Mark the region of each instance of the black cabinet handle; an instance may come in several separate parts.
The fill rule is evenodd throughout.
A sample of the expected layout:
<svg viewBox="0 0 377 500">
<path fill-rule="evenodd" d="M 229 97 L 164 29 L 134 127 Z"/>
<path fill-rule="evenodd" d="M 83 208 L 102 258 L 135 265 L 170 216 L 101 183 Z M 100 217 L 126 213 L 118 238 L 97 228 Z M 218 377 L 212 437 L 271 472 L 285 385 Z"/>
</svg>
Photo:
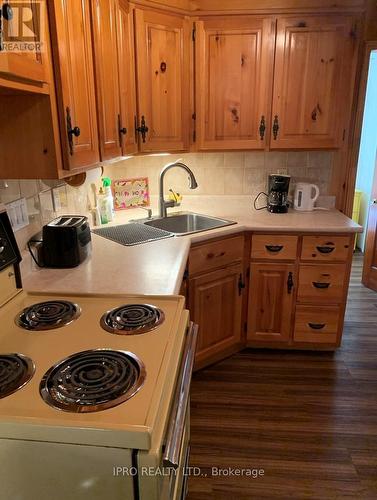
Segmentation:
<svg viewBox="0 0 377 500">
<path fill-rule="evenodd" d="M 325 323 L 313 323 L 309 322 L 308 325 L 311 329 L 315 330 L 319 330 L 323 329 L 326 325 Z"/>
<path fill-rule="evenodd" d="M 79 137 L 81 132 L 79 127 L 78 126 L 72 127 L 72 122 L 71 118 L 70 109 L 68 106 L 66 109 L 66 116 L 67 130 L 69 149 L 70 155 L 73 155 L 74 151 L 73 136 L 78 137 Z"/>
<path fill-rule="evenodd" d="M 119 142 L 120 146 L 122 146 L 123 138 L 123 136 L 127 134 L 127 131 L 126 127 L 122 127 L 121 118 L 120 114 L 118 114 L 118 126 L 119 138 Z"/>
<path fill-rule="evenodd" d="M 284 247 L 283 245 L 265 245 L 266 250 L 270 251 L 268 252 L 276 253 L 280 252 Z"/>
<path fill-rule="evenodd" d="M 238 286 L 238 292 L 240 296 L 242 294 L 242 290 L 245 288 L 245 284 L 242 277 L 242 274 L 239 275 Z"/>
<path fill-rule="evenodd" d="M 313 287 L 314 287 L 318 289 L 325 289 L 329 288 L 330 284 L 331 283 L 321 282 L 312 282 Z"/>
<path fill-rule="evenodd" d="M 266 128 L 265 117 L 263 114 L 261 117 L 259 129 L 260 139 L 263 140 L 264 138 Z"/>
<path fill-rule="evenodd" d="M 273 130 L 273 139 L 276 140 L 277 140 L 278 132 L 280 127 L 279 126 L 279 122 L 278 115 L 275 115 L 273 123 L 272 132 Z"/>
<path fill-rule="evenodd" d="M 293 277 L 293 273 L 291 272 L 288 273 L 287 286 L 287 290 L 288 294 L 291 294 L 292 290 L 294 286 Z"/>
<path fill-rule="evenodd" d="M 141 123 L 139 127 L 136 128 L 136 131 L 140 133 L 142 138 L 142 142 L 145 143 L 146 141 L 146 135 L 149 129 L 146 124 L 145 117 L 143 114 L 141 118 Z"/>
<path fill-rule="evenodd" d="M 325 246 L 317 246 L 316 248 L 320 253 L 324 254 L 328 254 L 334 251 L 335 247 Z"/>
</svg>

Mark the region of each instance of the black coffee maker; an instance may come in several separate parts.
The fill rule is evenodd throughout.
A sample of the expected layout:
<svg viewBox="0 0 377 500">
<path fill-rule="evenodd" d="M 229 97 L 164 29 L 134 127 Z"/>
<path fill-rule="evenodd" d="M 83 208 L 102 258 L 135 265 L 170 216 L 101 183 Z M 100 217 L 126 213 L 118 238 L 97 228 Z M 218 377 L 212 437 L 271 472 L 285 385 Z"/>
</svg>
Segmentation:
<svg viewBox="0 0 377 500">
<path fill-rule="evenodd" d="M 288 196 L 289 190 L 290 176 L 281 174 L 269 174 L 268 179 L 268 191 L 267 210 L 272 213 L 287 213 L 288 209 Z"/>
</svg>

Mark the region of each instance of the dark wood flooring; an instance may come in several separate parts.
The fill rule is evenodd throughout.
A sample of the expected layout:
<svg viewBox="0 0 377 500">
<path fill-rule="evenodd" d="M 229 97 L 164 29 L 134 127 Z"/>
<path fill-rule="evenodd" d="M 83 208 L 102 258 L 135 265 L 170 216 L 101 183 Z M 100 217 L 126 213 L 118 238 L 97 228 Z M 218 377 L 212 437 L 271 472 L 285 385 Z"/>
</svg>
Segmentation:
<svg viewBox="0 0 377 500">
<path fill-rule="evenodd" d="M 247 349 L 194 375 L 192 385 L 191 426 L 191 466 L 200 468 L 201 476 L 190 476 L 188 500 L 215 499 L 330 499 L 334 498 L 377 499 L 377 294 L 361 286 L 362 257 L 356 256 L 354 260 L 342 346 L 336 353 L 264 351 Z M 264 476 L 254 479 L 249 476 L 217 476 L 212 474 L 212 468 L 264 469 Z"/>
</svg>

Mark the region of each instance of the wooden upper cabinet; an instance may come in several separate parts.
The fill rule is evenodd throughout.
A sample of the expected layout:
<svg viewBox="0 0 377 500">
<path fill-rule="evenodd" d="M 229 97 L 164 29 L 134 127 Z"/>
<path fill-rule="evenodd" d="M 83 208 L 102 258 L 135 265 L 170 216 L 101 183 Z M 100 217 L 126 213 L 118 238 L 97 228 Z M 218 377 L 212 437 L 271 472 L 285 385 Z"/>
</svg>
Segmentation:
<svg viewBox="0 0 377 500">
<path fill-rule="evenodd" d="M 184 17 L 135 8 L 135 26 L 137 79 L 139 146 L 140 151 L 177 151 L 187 149 L 189 141 L 189 112 L 190 66 L 189 62 L 190 40 L 190 20 Z"/>
<path fill-rule="evenodd" d="M 27 41 L 30 47 L 34 46 L 34 50 L 30 50 L 23 52 L 8 51 L 0 52 L 0 76 L 11 80 L 15 79 L 27 83 L 36 84 L 42 90 L 44 84 L 49 81 L 47 39 L 48 34 L 47 25 L 47 9 L 45 0 L 26 0 L 21 3 L 17 2 L 12 5 L 13 9 L 13 19 L 8 21 L 3 18 L 1 19 L 3 26 L 3 39 L 6 46 L 8 43 L 21 44 Z M 38 89 L 30 89 L 38 92 Z"/>
<path fill-rule="evenodd" d="M 129 10 L 128 3 L 124 0 L 119 0 L 117 13 L 118 33 L 119 86 L 120 98 L 120 111 L 121 117 L 120 122 L 121 128 L 126 128 L 126 133 L 121 133 L 122 149 L 123 155 L 137 152 L 138 145 L 135 128 L 136 106 L 135 71 L 135 65 L 133 35 L 132 16 Z"/>
<path fill-rule="evenodd" d="M 275 29 L 275 21 L 270 18 L 260 18 L 252 16 L 207 18 L 196 23 L 196 96 L 197 112 L 196 116 L 198 148 L 203 150 L 214 149 L 265 149 L 266 139 L 270 126 L 270 99 L 272 88 L 272 76 Z"/>
<path fill-rule="evenodd" d="M 272 127 L 271 148 L 337 148 L 341 144 L 347 117 L 352 99 L 351 93 L 357 44 L 353 18 L 349 16 L 314 16 L 287 17 L 278 20 L 277 29 L 272 118 L 273 122 Z"/>
<path fill-rule="evenodd" d="M 62 146 L 64 168 L 69 170 L 93 165 L 99 161 L 98 140 L 94 76 L 93 71 L 93 53 L 90 14 L 90 6 L 88 0 L 57 0 L 49 3 L 49 10 L 53 53 Z"/>
<path fill-rule="evenodd" d="M 94 61 L 97 96 L 97 110 L 99 134 L 99 143 L 102 160 L 107 160 L 121 155 L 122 130 L 120 101 L 117 47 L 117 0 L 91 0 L 94 48 Z"/>
</svg>

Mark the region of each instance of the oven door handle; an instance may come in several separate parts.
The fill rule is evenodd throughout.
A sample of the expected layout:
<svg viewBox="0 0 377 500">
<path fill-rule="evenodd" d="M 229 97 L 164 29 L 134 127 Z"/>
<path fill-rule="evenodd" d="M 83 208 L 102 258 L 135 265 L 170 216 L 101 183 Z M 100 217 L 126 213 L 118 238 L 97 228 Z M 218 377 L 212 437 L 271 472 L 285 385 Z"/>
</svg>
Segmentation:
<svg viewBox="0 0 377 500">
<path fill-rule="evenodd" d="M 177 468 L 179 465 L 179 460 L 184 434 L 186 414 L 189 401 L 190 387 L 195 355 L 198 332 L 198 325 L 190 322 L 188 329 L 180 371 L 174 395 L 174 400 L 167 431 L 165 447 L 163 458 L 163 464 L 167 467 Z"/>
</svg>

